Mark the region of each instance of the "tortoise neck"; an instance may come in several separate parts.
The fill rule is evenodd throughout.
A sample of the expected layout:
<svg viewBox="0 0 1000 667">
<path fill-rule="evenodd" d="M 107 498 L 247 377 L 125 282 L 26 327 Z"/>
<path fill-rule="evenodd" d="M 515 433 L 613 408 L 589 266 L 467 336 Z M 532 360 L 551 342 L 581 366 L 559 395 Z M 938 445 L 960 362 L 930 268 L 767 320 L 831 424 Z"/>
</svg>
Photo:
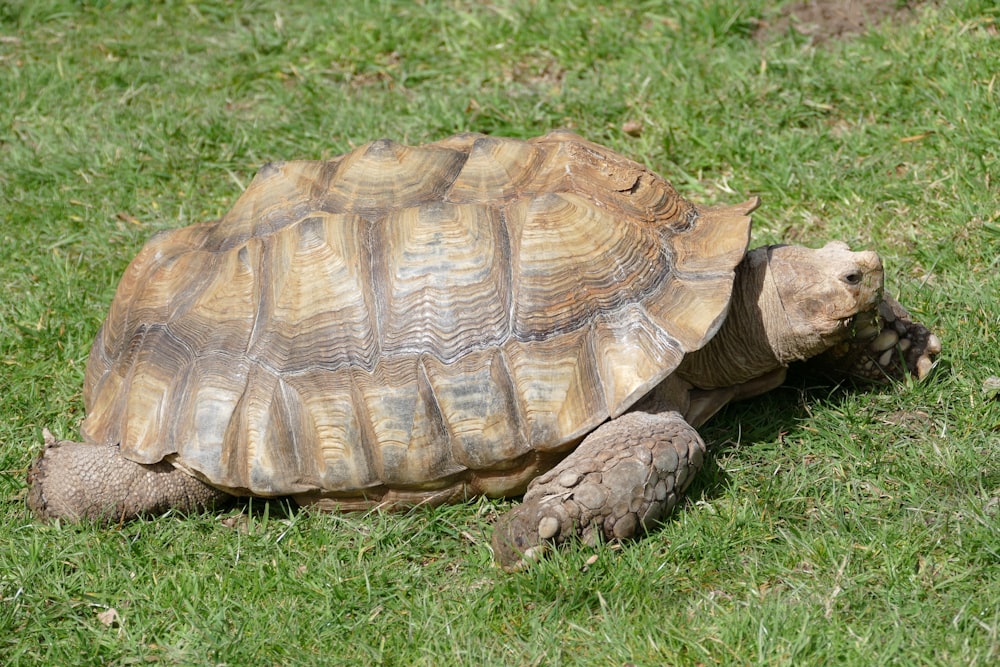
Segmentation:
<svg viewBox="0 0 1000 667">
<path fill-rule="evenodd" d="M 759 248 L 749 252 L 737 267 L 729 311 L 719 331 L 703 348 L 687 355 L 678 369 L 679 375 L 696 387 L 707 389 L 737 385 L 762 376 L 786 365 L 781 360 L 785 355 L 777 348 L 789 327 L 777 288 L 768 270 L 768 248 Z"/>
</svg>

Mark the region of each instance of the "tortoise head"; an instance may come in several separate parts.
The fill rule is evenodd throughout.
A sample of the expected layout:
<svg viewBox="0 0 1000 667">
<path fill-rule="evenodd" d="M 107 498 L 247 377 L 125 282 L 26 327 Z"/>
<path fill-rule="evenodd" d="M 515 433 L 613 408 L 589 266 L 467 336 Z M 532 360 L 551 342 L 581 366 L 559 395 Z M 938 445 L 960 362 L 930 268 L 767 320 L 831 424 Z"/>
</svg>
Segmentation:
<svg viewBox="0 0 1000 667">
<path fill-rule="evenodd" d="M 883 269 L 879 256 L 873 251 L 852 252 L 845 243 L 833 241 L 818 249 L 795 246 L 770 246 L 752 251 L 763 255 L 753 260 L 767 264 L 760 304 L 764 318 L 766 334 L 772 349 L 779 360 L 785 363 L 810 358 L 825 351 L 850 336 L 857 315 L 874 311 L 882 299 Z"/>
</svg>

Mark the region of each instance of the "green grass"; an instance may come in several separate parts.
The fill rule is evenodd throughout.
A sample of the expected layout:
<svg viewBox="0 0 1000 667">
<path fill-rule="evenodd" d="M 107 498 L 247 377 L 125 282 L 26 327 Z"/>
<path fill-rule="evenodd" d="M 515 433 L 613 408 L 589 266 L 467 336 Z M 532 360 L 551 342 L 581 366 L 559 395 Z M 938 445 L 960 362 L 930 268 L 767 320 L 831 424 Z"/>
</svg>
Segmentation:
<svg viewBox="0 0 1000 667">
<path fill-rule="evenodd" d="M 914 20 L 815 48 L 794 32 L 756 39 L 753 19 L 774 17 L 777 3 L 718 0 L 612 3 L 483 2 L 91 2 L 8 0 L 0 5 L 0 662 L 6 664 L 713 665 L 989 665 L 1000 660 L 1000 406 L 983 386 L 1000 371 L 1000 13 L 992 0 L 943 1 L 918 8 Z M 24 475 L 47 427 L 63 437 L 78 437 L 85 358 L 126 264 L 151 233 L 220 215 L 264 161 L 299 157 L 322 159 L 382 135 L 417 143 L 465 130 L 529 137 L 562 125 L 644 161 L 700 202 L 733 202 L 757 192 L 766 202 L 756 218 L 755 242 L 786 240 L 814 244 L 838 237 L 884 255 L 890 289 L 944 340 L 946 351 L 935 378 L 858 392 L 798 382 L 750 404 L 731 406 L 703 431 L 717 451 L 683 509 L 650 538 L 619 548 L 573 546 L 523 573 L 507 576 L 491 565 L 490 522 L 508 503 L 482 502 L 402 515 L 313 515 L 259 502 L 216 516 L 159 518 L 111 529 L 37 524 L 24 511 Z M 644 123 L 638 138 L 621 131 L 626 120 Z"/>
</svg>

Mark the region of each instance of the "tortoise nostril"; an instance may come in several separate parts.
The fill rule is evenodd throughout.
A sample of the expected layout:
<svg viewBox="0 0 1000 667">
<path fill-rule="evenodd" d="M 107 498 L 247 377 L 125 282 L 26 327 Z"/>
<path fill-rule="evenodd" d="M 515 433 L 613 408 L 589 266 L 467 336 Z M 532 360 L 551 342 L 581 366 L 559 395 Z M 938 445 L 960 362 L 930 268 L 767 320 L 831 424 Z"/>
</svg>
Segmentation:
<svg viewBox="0 0 1000 667">
<path fill-rule="evenodd" d="M 857 285 L 861 283 L 863 278 L 862 273 L 858 271 L 854 271 L 847 274 L 843 276 L 843 281 L 850 285 Z"/>
</svg>

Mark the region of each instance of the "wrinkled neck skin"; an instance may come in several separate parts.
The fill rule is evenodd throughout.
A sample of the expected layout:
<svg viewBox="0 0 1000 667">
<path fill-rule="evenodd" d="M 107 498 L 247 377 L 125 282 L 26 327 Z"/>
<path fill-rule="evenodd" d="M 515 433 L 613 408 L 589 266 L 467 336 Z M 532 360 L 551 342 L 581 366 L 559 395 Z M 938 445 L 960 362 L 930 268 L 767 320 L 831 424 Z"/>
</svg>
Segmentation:
<svg viewBox="0 0 1000 667">
<path fill-rule="evenodd" d="M 768 247 L 751 250 L 737 267 L 733 293 L 729 311 L 719 331 L 704 348 L 687 355 L 677 371 L 678 375 L 698 388 L 707 389 L 737 385 L 762 376 L 785 366 L 791 361 L 809 356 L 807 341 L 802 341 L 801 349 L 797 349 L 788 333 L 792 329 L 768 265 Z"/>
</svg>

